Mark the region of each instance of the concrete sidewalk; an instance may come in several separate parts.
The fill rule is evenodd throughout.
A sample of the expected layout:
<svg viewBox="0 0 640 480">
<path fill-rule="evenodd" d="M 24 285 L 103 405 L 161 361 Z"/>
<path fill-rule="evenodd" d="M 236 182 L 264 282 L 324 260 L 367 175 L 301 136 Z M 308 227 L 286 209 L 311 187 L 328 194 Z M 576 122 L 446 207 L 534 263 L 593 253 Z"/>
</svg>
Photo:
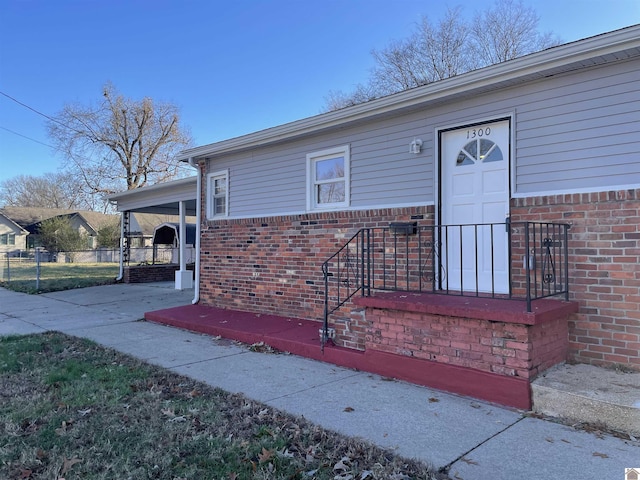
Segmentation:
<svg viewBox="0 0 640 480">
<path fill-rule="evenodd" d="M 553 422 L 527 416 L 524 412 L 505 408 L 475 400 L 295 356 L 257 353 L 233 342 L 141 321 L 145 312 L 190 303 L 194 291 L 175 291 L 172 283 L 101 286 L 33 296 L 0 289 L 0 335 L 35 333 L 54 330 L 91 339 L 99 343 L 231 392 L 237 392 L 344 434 L 361 437 L 408 457 L 414 457 L 447 470 L 453 479 L 510 479 L 514 478 L 622 480 L 625 467 L 640 467 L 640 443 L 601 433 L 590 433 Z"/>
</svg>

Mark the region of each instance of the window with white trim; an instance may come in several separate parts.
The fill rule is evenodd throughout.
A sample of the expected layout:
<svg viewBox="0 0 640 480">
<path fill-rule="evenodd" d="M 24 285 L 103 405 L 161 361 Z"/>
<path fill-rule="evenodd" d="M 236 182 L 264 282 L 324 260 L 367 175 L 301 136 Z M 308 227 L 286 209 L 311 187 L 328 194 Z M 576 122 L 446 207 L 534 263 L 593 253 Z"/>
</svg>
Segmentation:
<svg viewBox="0 0 640 480">
<path fill-rule="evenodd" d="M 221 171 L 207 174 L 207 218 L 211 219 L 228 216 L 228 170 Z"/>
<path fill-rule="evenodd" d="M 307 199 L 308 210 L 314 210 L 331 209 L 349 206 L 350 200 L 350 150 L 349 145 L 307 154 L 307 174 L 308 178 Z"/>
<path fill-rule="evenodd" d="M 11 233 L 8 233 L 0 235 L 0 245 L 15 245 L 15 234 Z"/>
</svg>

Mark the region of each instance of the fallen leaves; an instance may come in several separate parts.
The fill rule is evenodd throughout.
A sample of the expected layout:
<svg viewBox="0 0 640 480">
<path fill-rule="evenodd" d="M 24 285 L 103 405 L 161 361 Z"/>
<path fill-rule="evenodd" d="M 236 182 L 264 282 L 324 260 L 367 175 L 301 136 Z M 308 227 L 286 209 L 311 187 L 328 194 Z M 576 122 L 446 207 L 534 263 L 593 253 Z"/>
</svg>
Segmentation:
<svg viewBox="0 0 640 480">
<path fill-rule="evenodd" d="M 64 435 L 71 427 L 73 423 L 72 419 L 67 421 L 62 421 L 61 425 L 59 428 L 55 429 L 56 435 L 60 436 Z"/>
<path fill-rule="evenodd" d="M 272 347 L 266 344 L 262 341 L 251 344 L 249 347 L 249 350 L 260 353 L 278 353 L 278 351 Z"/>
<path fill-rule="evenodd" d="M 175 480 L 182 480 L 188 468 L 197 471 L 192 478 L 214 478 L 222 480 L 238 480 L 242 478 L 296 478 L 312 480 L 319 477 L 340 480 L 392 480 L 406 478 L 424 478 L 425 467 L 412 460 L 400 459 L 394 451 L 383 451 L 358 439 L 340 437 L 311 423 L 303 417 L 294 417 L 239 394 L 229 394 L 156 368 L 140 370 L 137 360 L 129 364 L 114 353 L 106 350 L 105 361 L 96 361 L 106 366 L 89 389 L 89 397 L 70 386 L 71 400 L 60 394 L 60 388 L 51 387 L 52 399 L 45 398 L 44 407 L 33 408 L 24 417 L 14 428 L 24 447 L 7 446 L 17 452 L 15 461 L 0 465 L 0 478 L 69 480 L 86 476 L 100 470 L 111 478 L 129 478 L 131 471 L 148 469 L 146 478 L 159 477 L 160 472 Z M 204 452 L 185 450 L 180 441 L 209 442 Z M 180 452 L 178 460 L 181 470 L 171 471 L 170 460 L 164 455 L 168 450 Z M 199 467 L 201 457 L 205 465 L 211 457 L 228 459 L 224 466 L 214 465 L 208 470 Z M 37 437 L 44 432 L 56 443 L 70 446 L 64 450 L 51 448 Z M 363 412 L 345 402 L 337 407 L 358 415 Z M 85 362 L 96 362 L 94 346 L 83 348 L 89 355 Z M 38 368 L 51 368 L 51 358 L 46 358 Z M 140 434 L 139 441 L 131 441 L 130 431 Z M 141 458 L 153 458 L 158 463 L 141 462 Z M 35 406 L 42 404 L 38 396 L 31 400 Z M 31 382 L 31 368 L 24 376 Z M 33 389 L 36 394 L 46 389 Z"/>
<path fill-rule="evenodd" d="M 268 450 L 264 447 L 263 446 L 261 453 L 258 454 L 258 460 L 260 464 L 265 463 L 269 461 L 274 457 L 275 451 L 276 450 Z"/>
<path fill-rule="evenodd" d="M 75 456 L 70 459 L 63 457 L 63 464 L 61 468 L 60 477 L 59 476 L 57 480 L 65 480 L 64 477 L 72 468 L 75 465 L 82 462 L 83 461 L 76 456 Z"/>
<path fill-rule="evenodd" d="M 351 472 L 351 458 L 344 456 L 333 466 L 333 471 L 337 474 L 334 476 L 334 480 L 350 480 L 354 478 L 354 476 Z"/>
<path fill-rule="evenodd" d="M 29 469 L 23 469 L 21 468 L 19 473 L 18 478 L 23 480 L 26 479 L 27 479 L 32 475 L 33 471 Z"/>
<path fill-rule="evenodd" d="M 187 421 L 187 417 L 183 415 L 176 415 L 176 414 L 173 408 L 166 408 L 168 409 L 163 409 L 161 410 L 162 414 L 169 418 L 168 422 L 176 423 L 181 422 L 185 422 Z"/>
</svg>

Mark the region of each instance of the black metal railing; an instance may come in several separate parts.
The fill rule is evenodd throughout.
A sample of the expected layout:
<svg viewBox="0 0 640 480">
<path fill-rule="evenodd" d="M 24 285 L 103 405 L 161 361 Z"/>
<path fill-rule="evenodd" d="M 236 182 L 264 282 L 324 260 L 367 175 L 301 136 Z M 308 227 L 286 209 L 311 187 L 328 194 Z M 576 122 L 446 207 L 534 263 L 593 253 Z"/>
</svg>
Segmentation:
<svg viewBox="0 0 640 480">
<path fill-rule="evenodd" d="M 328 317 L 358 293 L 368 297 L 372 290 L 427 292 L 439 294 L 525 300 L 527 312 L 531 311 L 531 301 L 545 297 L 563 295 L 568 301 L 568 224 L 524 222 L 509 222 L 504 223 L 457 225 L 418 226 L 414 223 L 392 223 L 388 227 L 362 228 L 322 265 L 325 287 L 323 346 L 328 337 Z"/>
</svg>

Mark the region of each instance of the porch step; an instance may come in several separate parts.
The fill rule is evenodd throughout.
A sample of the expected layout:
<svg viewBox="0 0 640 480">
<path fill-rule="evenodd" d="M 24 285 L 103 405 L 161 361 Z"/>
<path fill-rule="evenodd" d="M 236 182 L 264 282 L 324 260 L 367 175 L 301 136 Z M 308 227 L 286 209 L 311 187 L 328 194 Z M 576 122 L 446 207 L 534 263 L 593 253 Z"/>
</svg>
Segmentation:
<svg viewBox="0 0 640 480">
<path fill-rule="evenodd" d="M 587 423 L 640 437 L 640 373 L 631 373 L 583 364 L 572 365 L 562 364 L 547 370 L 531 384 L 532 391 L 533 411 L 575 423 Z"/>
</svg>

